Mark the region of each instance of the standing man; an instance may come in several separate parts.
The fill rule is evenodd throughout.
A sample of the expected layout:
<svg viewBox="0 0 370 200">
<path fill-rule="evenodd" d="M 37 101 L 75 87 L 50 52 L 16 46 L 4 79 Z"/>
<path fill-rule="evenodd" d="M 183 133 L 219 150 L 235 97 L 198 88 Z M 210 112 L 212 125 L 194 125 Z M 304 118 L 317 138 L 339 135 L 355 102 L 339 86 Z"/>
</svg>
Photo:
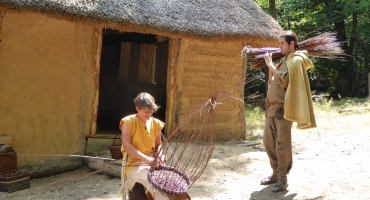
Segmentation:
<svg viewBox="0 0 370 200">
<path fill-rule="evenodd" d="M 300 51 L 297 37 L 292 31 L 286 31 L 279 37 L 279 47 L 283 55 L 285 55 L 275 67 L 272 61 L 272 57 L 270 53 L 265 53 L 265 60 L 266 64 L 269 68 L 269 87 L 267 92 L 266 109 L 266 117 L 263 141 L 273 172 L 270 176 L 261 181 L 261 185 L 275 184 L 272 189 L 273 192 L 279 192 L 284 190 L 288 187 L 287 180 L 287 175 L 292 167 L 292 153 L 291 130 L 293 122 L 297 122 L 297 128 L 301 129 L 316 127 L 316 123 L 312 103 L 311 92 L 307 70 L 314 66 L 307 56 L 307 51 Z"/>
</svg>

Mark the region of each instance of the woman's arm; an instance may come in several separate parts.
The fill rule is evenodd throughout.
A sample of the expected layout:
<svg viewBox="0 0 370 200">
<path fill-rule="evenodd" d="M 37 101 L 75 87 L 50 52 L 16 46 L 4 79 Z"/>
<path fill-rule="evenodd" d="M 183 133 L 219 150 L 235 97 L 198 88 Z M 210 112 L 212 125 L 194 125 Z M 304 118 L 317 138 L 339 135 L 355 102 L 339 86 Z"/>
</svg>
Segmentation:
<svg viewBox="0 0 370 200">
<path fill-rule="evenodd" d="M 126 124 L 124 122 L 121 128 L 122 138 L 122 144 L 126 152 L 130 155 L 136 158 L 141 160 L 143 162 L 150 165 L 154 159 L 154 158 L 147 156 L 136 149 L 131 143 L 131 128 Z"/>
<path fill-rule="evenodd" d="M 162 147 L 161 138 L 162 132 L 160 132 L 157 134 L 156 141 L 156 154 L 159 156 L 156 156 L 160 159 L 158 159 L 161 164 L 165 163 L 166 159 L 166 158 L 163 154 L 162 156 L 163 151 Z"/>
<path fill-rule="evenodd" d="M 157 135 L 155 143 L 155 145 L 156 152 L 159 156 L 162 152 L 162 148 L 161 139 L 162 132 L 159 132 Z"/>
</svg>

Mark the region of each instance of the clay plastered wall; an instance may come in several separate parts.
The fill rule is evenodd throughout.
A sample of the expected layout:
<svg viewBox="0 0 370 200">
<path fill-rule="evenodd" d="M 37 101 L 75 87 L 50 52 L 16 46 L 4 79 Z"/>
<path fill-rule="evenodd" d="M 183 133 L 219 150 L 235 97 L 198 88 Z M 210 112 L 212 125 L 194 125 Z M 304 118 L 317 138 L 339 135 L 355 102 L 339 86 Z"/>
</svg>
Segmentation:
<svg viewBox="0 0 370 200">
<path fill-rule="evenodd" d="M 59 154 L 82 153 L 83 143 L 83 135 L 90 130 L 91 113 L 95 88 L 92 77 L 93 59 L 92 44 L 93 28 L 61 20 L 57 20 L 43 15 L 28 13 L 13 13 L 7 12 L 4 17 L 1 26 L 0 61 L 0 135 L 7 135 L 12 137 L 12 145 L 18 154 L 18 164 L 28 163 L 46 158 L 41 154 Z"/>
<path fill-rule="evenodd" d="M 178 64 L 178 97 L 180 120 L 195 107 L 205 102 L 209 99 L 209 95 L 211 87 L 209 83 L 210 76 L 222 87 L 236 88 L 237 83 L 245 76 L 245 70 L 242 59 L 239 52 L 242 48 L 242 44 L 237 42 L 223 43 L 210 43 L 194 40 L 182 39 Z M 231 99 L 216 106 L 216 137 L 218 141 L 240 138 L 245 132 L 245 120 L 244 105 L 238 100 Z M 243 99 L 243 88 L 238 87 L 240 89 L 233 93 L 232 96 Z"/>
</svg>

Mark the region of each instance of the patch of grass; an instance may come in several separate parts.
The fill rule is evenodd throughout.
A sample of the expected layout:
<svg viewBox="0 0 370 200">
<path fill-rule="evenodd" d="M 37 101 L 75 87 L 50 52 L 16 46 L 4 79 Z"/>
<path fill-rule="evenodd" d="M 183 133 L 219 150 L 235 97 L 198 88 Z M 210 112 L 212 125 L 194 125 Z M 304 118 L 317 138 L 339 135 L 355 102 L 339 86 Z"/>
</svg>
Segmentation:
<svg viewBox="0 0 370 200">
<path fill-rule="evenodd" d="M 259 107 L 256 107 L 252 108 L 246 108 L 246 123 L 248 128 L 254 130 L 259 129 L 263 129 L 264 125 L 265 117 L 265 113 L 263 109 Z"/>
<path fill-rule="evenodd" d="M 343 98 L 339 100 L 334 100 L 331 98 L 327 98 L 323 96 L 319 98 L 316 98 L 313 102 L 314 106 L 314 110 L 316 117 L 321 117 L 321 119 L 328 117 L 336 117 L 340 118 L 340 117 L 345 115 L 360 114 L 370 114 L 370 98 Z M 255 140 L 259 138 L 253 135 L 254 130 L 264 130 L 265 115 L 264 110 L 260 107 L 253 107 L 255 108 L 246 107 L 245 111 L 246 115 L 246 138 L 249 140 Z"/>
<path fill-rule="evenodd" d="M 339 100 L 333 100 L 332 98 L 328 99 L 329 98 L 318 98 L 313 101 L 315 113 L 322 115 L 336 115 L 341 112 L 347 110 L 359 111 L 364 110 L 362 111 L 366 112 L 370 111 L 370 102 L 368 98 L 343 98 Z"/>
<path fill-rule="evenodd" d="M 258 139 L 258 137 L 253 135 L 252 132 L 254 130 L 263 130 L 264 128 L 265 118 L 265 114 L 264 110 L 260 107 L 256 107 L 252 108 L 247 107 L 245 110 L 246 116 L 246 138 L 249 140 L 254 140 Z"/>
</svg>

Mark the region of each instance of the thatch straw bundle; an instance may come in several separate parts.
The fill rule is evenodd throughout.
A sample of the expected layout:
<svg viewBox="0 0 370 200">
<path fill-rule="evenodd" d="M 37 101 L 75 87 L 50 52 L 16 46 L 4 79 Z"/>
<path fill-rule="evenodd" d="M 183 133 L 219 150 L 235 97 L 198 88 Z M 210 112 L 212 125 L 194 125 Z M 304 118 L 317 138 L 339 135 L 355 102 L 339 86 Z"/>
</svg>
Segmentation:
<svg viewBox="0 0 370 200">
<path fill-rule="evenodd" d="M 345 54 L 341 46 L 342 42 L 337 41 L 336 36 L 336 32 L 327 32 L 322 34 L 308 39 L 298 43 L 301 50 L 305 50 L 308 52 L 308 56 L 315 57 L 333 59 L 341 59 Z M 275 61 L 283 57 L 285 55 L 282 55 L 279 48 L 270 47 L 258 48 L 253 48 L 250 46 L 245 46 L 241 52 L 241 56 L 246 59 L 251 61 L 250 68 L 255 69 L 263 69 L 266 65 L 264 59 L 264 54 L 268 52 L 272 54 L 272 60 Z"/>
<path fill-rule="evenodd" d="M 276 36 L 282 29 L 275 19 L 267 14 L 252 0 L 239 0 L 231 1 L 209 0 L 205 1 L 193 0 L 179 1 L 157 0 L 0 0 L 0 9 L 21 10 L 33 11 L 42 13 L 59 18 L 95 26 L 102 28 L 109 28 L 119 30 L 125 32 L 135 32 L 153 34 L 174 38 L 190 38 L 203 40 L 230 41 L 230 40 L 247 42 L 246 40 L 269 44 L 276 39 Z"/>
</svg>

